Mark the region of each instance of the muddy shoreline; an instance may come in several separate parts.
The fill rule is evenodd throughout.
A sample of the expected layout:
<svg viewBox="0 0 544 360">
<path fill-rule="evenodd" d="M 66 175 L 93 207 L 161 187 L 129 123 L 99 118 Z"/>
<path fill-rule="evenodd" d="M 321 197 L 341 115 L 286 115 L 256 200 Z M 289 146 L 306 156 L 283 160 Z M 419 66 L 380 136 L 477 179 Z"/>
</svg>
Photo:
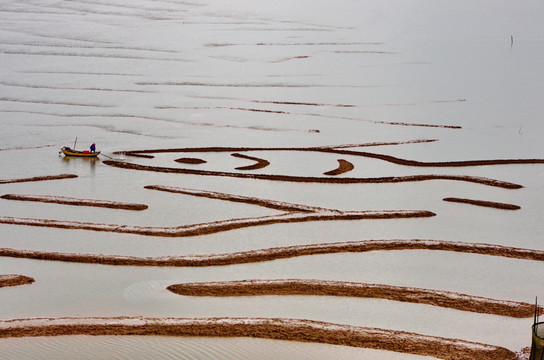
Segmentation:
<svg viewBox="0 0 544 360">
<path fill-rule="evenodd" d="M 321 343 L 391 351 L 435 357 L 446 360 L 498 360 L 518 360 L 517 355 L 508 349 L 491 345 L 406 332 L 337 324 L 309 320 L 262 318 L 195 318 L 191 319 L 171 318 L 93 318 L 17 319 L 0 321 L 0 338 L 17 337 L 73 335 L 142 335 L 248 337 Z"/>
</svg>

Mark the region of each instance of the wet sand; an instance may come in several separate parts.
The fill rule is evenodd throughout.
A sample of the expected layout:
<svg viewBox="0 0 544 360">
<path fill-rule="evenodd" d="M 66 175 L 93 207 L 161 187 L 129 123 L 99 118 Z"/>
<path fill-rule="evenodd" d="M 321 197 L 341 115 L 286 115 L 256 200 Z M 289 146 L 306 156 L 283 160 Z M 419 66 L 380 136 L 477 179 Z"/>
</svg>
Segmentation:
<svg viewBox="0 0 544 360">
<path fill-rule="evenodd" d="M 149 335 L 194 336 L 249 337 L 322 343 L 401 352 L 434 357 L 446 360 L 518 360 L 517 354 L 507 349 L 491 345 L 406 332 L 336 324 L 309 320 L 262 318 L 194 318 L 190 319 L 174 318 L 134 318 L 119 317 L 115 318 L 57 318 L 17 319 L 0 321 L 0 338 L 15 337 L 77 335 Z"/>
<path fill-rule="evenodd" d="M 33 278 L 21 275 L 13 274 L 7 274 L 5 275 L 0 275 L 0 287 L 17 286 L 21 285 L 30 284 L 34 282 L 35 281 Z"/>
<path fill-rule="evenodd" d="M 445 291 L 409 287 L 337 281 L 301 279 L 282 279 L 278 280 L 253 280 L 193 283 L 186 283 L 171 285 L 166 288 L 176 294 L 186 296 L 217 296 L 221 297 L 232 296 L 291 295 L 307 295 L 340 296 L 385 299 L 395 301 L 424 304 L 465 311 L 520 318 L 529 318 L 534 316 L 535 309 L 533 304 L 518 302 L 499 300 Z M 540 307 L 539 314 L 544 313 L 544 308 Z"/>
</svg>

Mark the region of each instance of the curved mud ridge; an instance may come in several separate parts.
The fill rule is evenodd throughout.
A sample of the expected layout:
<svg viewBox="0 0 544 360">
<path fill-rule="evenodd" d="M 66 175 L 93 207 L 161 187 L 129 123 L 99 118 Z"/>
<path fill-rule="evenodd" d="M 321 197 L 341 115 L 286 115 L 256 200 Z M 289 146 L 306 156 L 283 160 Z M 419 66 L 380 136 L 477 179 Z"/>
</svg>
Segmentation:
<svg viewBox="0 0 544 360">
<path fill-rule="evenodd" d="M 0 288 L 3 287 L 16 286 L 28 284 L 35 282 L 34 278 L 16 274 L 7 274 L 5 275 L 0 275 Z"/>
<path fill-rule="evenodd" d="M 354 168 L 353 164 L 343 159 L 338 159 L 339 164 L 338 168 L 335 169 L 324 173 L 324 175 L 329 175 L 334 176 L 342 174 L 350 171 L 354 169 Z"/>
<path fill-rule="evenodd" d="M 127 210 L 140 211 L 148 208 L 148 206 L 144 204 L 126 203 L 103 200 L 85 199 L 74 198 L 59 196 L 35 195 L 6 194 L 0 197 L 0 198 L 9 200 L 28 201 L 60 204 L 64 205 L 83 206 L 98 207 Z"/>
<path fill-rule="evenodd" d="M 470 243 L 434 240 L 400 240 L 370 240 L 330 243 L 301 245 L 251 250 L 238 252 L 215 254 L 200 254 L 173 256 L 143 257 L 116 255 L 66 253 L 0 248 L 0 256 L 40 260 L 98 264 L 120 266 L 149 266 L 182 267 L 220 266 L 270 261 L 305 256 L 341 253 L 358 253 L 374 251 L 427 250 L 440 251 L 449 251 L 461 253 L 485 255 L 534 261 L 544 261 L 544 251 L 540 250 L 517 248 L 490 244 Z"/>
<path fill-rule="evenodd" d="M 260 169 L 266 167 L 270 164 L 270 162 L 264 159 L 253 157 L 238 153 L 234 153 L 230 156 L 251 160 L 256 162 L 256 163 L 252 165 L 237 167 L 236 170 L 255 170 Z"/>
<path fill-rule="evenodd" d="M 137 156 L 143 154 L 173 152 L 224 152 L 229 151 L 233 152 L 252 151 L 286 151 L 319 152 L 331 153 L 358 156 L 382 160 L 399 165 L 419 167 L 460 167 L 483 166 L 500 165 L 523 164 L 544 164 L 544 159 L 499 159 L 477 160 L 455 161 L 429 162 L 420 161 L 405 159 L 389 155 L 355 150 L 345 150 L 345 148 L 381 145 L 396 145 L 414 143 L 432 142 L 437 140 L 418 140 L 414 141 L 386 143 L 378 144 L 361 144 L 339 145 L 312 147 L 278 147 L 272 148 L 252 147 L 214 147 L 192 148 L 154 149 L 116 152 L 122 154 L 130 156 Z"/>
<path fill-rule="evenodd" d="M 474 359 L 485 360 L 518 360 L 517 355 L 508 349 L 492 345 L 407 332 L 338 324 L 308 320 L 272 318 L 196 318 L 189 319 L 173 318 L 116 317 L 118 318 L 44 318 L 0 320 L 0 338 L 15 337 L 74 335 L 158 335 L 181 336 L 248 337 L 322 343 L 391 351 L 435 357 L 446 360 L 470 360 Z"/>
<path fill-rule="evenodd" d="M 189 169 L 149 166 L 116 161 L 106 160 L 101 163 L 114 167 L 124 169 L 147 171 L 207 176 L 217 176 L 243 178 L 276 181 L 315 183 L 358 184 L 369 183 L 391 183 L 412 182 L 434 180 L 442 180 L 461 181 L 481 184 L 484 185 L 512 189 L 518 189 L 523 187 L 522 185 L 483 177 L 468 176 L 462 175 L 439 175 L 435 174 L 425 175 L 397 176 L 369 178 L 334 178 L 312 177 L 281 175 L 253 174 L 243 173 L 235 173 Z"/>
<path fill-rule="evenodd" d="M 451 202 L 462 203 L 479 206 L 486 207 L 501 209 L 508 210 L 518 210 L 522 208 L 517 205 L 504 203 L 487 201 L 462 198 L 449 197 L 442 200 L 444 201 Z"/>
<path fill-rule="evenodd" d="M 386 285 L 338 281 L 315 280 L 309 279 L 278 279 L 276 280 L 252 280 L 213 282 L 187 283 L 177 284 L 168 286 L 167 289 L 175 294 L 187 296 L 216 296 L 220 297 L 233 296 L 282 295 L 314 295 L 371 298 L 377 298 L 395 301 L 424 304 L 465 311 L 520 318 L 529 318 L 535 315 L 534 305 L 527 303 L 493 299 L 445 291 L 408 287 Z M 544 313 L 544 308 L 539 307 L 539 314 Z"/>
<path fill-rule="evenodd" d="M 77 178 L 78 176 L 79 175 L 71 174 L 59 174 L 61 175 L 41 176 L 34 177 L 28 178 L 23 178 L 15 179 L 1 180 L 0 178 L 0 184 L 12 183 L 25 182 L 41 181 L 54 180 L 64 179 Z"/>
</svg>

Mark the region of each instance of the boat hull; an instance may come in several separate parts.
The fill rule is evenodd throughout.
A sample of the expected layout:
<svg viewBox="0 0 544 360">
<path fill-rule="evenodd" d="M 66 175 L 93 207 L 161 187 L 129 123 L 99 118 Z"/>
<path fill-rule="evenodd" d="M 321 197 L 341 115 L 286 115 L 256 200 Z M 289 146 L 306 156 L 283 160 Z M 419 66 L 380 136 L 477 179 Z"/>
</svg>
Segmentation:
<svg viewBox="0 0 544 360">
<path fill-rule="evenodd" d="M 77 150 L 62 148 L 61 150 L 62 152 L 65 156 L 76 157 L 94 158 L 96 157 L 101 153 L 99 152 L 77 151 Z"/>
</svg>

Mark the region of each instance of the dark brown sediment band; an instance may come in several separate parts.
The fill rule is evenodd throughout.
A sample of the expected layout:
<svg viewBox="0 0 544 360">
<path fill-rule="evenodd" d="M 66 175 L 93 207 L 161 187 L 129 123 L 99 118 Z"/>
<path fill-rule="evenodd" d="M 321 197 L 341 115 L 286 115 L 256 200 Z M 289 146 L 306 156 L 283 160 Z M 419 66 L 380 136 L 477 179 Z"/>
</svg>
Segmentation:
<svg viewBox="0 0 544 360">
<path fill-rule="evenodd" d="M 233 337 L 247 337 L 331 344 L 390 351 L 434 357 L 445 360 L 518 360 L 517 355 L 512 351 L 502 347 L 456 339 L 451 339 L 408 332 L 330 323 L 310 320 L 271 318 L 160 318 L 128 317 L 106 318 L 75 318 L 45 318 L 0 320 L 0 338 L 72 335 L 159 335 L 182 336 Z"/>
<path fill-rule="evenodd" d="M 504 203 L 487 201 L 462 198 L 447 197 L 442 200 L 444 201 L 451 202 L 462 203 L 479 206 L 486 207 L 501 209 L 508 210 L 518 210 L 522 208 L 517 205 Z"/>
<path fill-rule="evenodd" d="M 332 210 L 320 212 L 294 212 L 277 215 L 252 218 L 234 219 L 173 227 L 146 227 L 129 225 L 97 223 L 28 218 L 0 217 L 0 224 L 6 224 L 56 228 L 121 233 L 149 236 L 172 237 L 179 237 L 198 236 L 249 227 L 283 223 L 293 223 L 313 221 L 389 219 L 414 218 L 435 216 L 435 214 L 426 210 L 382 211 L 340 212 Z"/>
<path fill-rule="evenodd" d="M 424 175 L 399 176 L 368 178 L 340 178 L 318 177 L 311 177 L 263 174 L 236 173 L 177 168 L 149 166 L 137 164 L 107 160 L 102 163 L 117 168 L 125 169 L 156 172 L 208 176 L 218 176 L 276 181 L 307 183 L 348 184 L 390 183 L 413 182 L 435 180 L 442 180 L 461 181 L 481 184 L 484 185 L 512 189 L 518 189 L 524 187 L 518 184 L 482 177 L 459 175 L 438 175 L 436 174 Z"/>
<path fill-rule="evenodd" d="M 34 278 L 16 274 L 7 274 L 5 275 L 0 275 L 0 288 L 3 287 L 16 286 L 28 284 L 35 282 Z"/>
<path fill-rule="evenodd" d="M 465 311 L 519 318 L 526 318 L 533 317 L 535 313 L 535 308 L 533 304 L 503 300 L 499 300 L 453 292 L 419 288 L 376 284 L 308 279 L 277 279 L 273 280 L 252 280 L 174 284 L 167 287 L 168 290 L 176 294 L 186 296 L 215 296 L 219 297 L 236 296 L 289 295 L 310 295 L 375 298 L 404 302 L 423 304 Z M 544 308 L 539 307 L 538 314 L 544 313 Z"/>
<path fill-rule="evenodd" d="M 107 208 L 140 211 L 148 208 L 148 206 L 144 204 L 126 203 L 109 201 L 105 200 L 83 199 L 58 196 L 36 195 L 6 194 L 0 197 L 0 198 L 10 200 L 39 202 L 78 206 L 100 207 Z"/>
<path fill-rule="evenodd" d="M 263 168 L 269 165 L 271 163 L 270 162 L 264 159 L 248 156 L 243 154 L 235 153 L 234 153 L 230 156 L 251 160 L 256 162 L 256 163 L 252 165 L 247 166 L 237 167 L 236 170 L 254 170 Z"/>
<path fill-rule="evenodd" d="M 429 162 L 420 161 L 405 159 L 389 155 L 355 150 L 348 150 L 345 148 L 354 147 L 397 145 L 432 142 L 437 140 L 412 140 L 414 141 L 381 143 L 356 144 L 336 145 L 312 147 L 272 147 L 268 148 L 258 147 L 205 147 L 136 150 L 116 152 L 116 154 L 122 154 L 136 157 L 141 156 L 150 157 L 152 153 L 205 152 L 230 152 L 257 151 L 287 151 L 310 152 L 319 152 L 340 154 L 378 159 L 384 161 L 406 166 L 423 167 L 467 167 L 499 165 L 528 164 L 544 164 L 544 159 L 499 159 L 477 160 L 451 161 Z"/>
<path fill-rule="evenodd" d="M 324 175 L 329 175 L 334 176 L 342 174 L 350 171 L 354 169 L 354 168 L 353 164 L 343 159 L 338 159 L 339 164 L 338 168 L 335 169 L 324 173 Z"/>
<path fill-rule="evenodd" d="M 502 165 L 525 164 L 544 164 L 544 159 L 501 159 L 479 160 L 453 161 L 431 162 L 427 162 L 405 159 L 400 158 L 389 155 L 361 151 L 345 150 L 334 148 L 324 148 L 314 151 L 326 152 L 349 155 L 360 156 L 377 159 L 405 166 L 424 167 L 462 167 L 481 166 Z"/>
<path fill-rule="evenodd" d="M 198 158 L 189 158 L 183 157 L 185 158 L 179 158 L 175 160 L 176 162 L 186 164 L 194 164 L 192 165 L 202 164 L 206 163 L 206 161 Z M 148 156 L 151 157 L 152 159 L 152 156 Z"/>
<path fill-rule="evenodd" d="M 249 204 L 273 209 L 282 211 L 293 212 L 320 212 L 335 211 L 340 214 L 341 210 L 336 210 L 313 206 L 285 202 L 267 199 L 224 193 L 202 190 L 168 186 L 156 185 L 146 185 L 145 189 L 161 191 L 186 195 L 210 198 L 226 201 Z"/>
<path fill-rule="evenodd" d="M 23 178 L 15 179 L 1 180 L 0 178 L 0 184 L 14 183 L 25 182 L 41 181 L 54 180 L 64 179 L 77 178 L 78 176 L 79 175 L 71 174 L 59 174 L 61 175 L 41 176 L 34 177 L 28 178 Z"/>
<path fill-rule="evenodd" d="M 52 261 L 70 262 L 122 266 L 149 266 L 182 267 L 222 266 L 270 261 L 305 256 L 341 253 L 360 253 L 374 251 L 427 250 L 434 251 L 445 251 L 492 256 L 534 261 L 544 261 L 544 250 L 539 250 L 519 248 L 490 244 L 471 243 L 447 241 L 414 239 L 408 240 L 394 239 L 392 240 L 370 240 L 288 246 L 217 254 L 198 254 L 174 256 L 144 257 L 117 255 L 66 253 L 0 248 L 0 256 L 7 257 Z"/>
</svg>

